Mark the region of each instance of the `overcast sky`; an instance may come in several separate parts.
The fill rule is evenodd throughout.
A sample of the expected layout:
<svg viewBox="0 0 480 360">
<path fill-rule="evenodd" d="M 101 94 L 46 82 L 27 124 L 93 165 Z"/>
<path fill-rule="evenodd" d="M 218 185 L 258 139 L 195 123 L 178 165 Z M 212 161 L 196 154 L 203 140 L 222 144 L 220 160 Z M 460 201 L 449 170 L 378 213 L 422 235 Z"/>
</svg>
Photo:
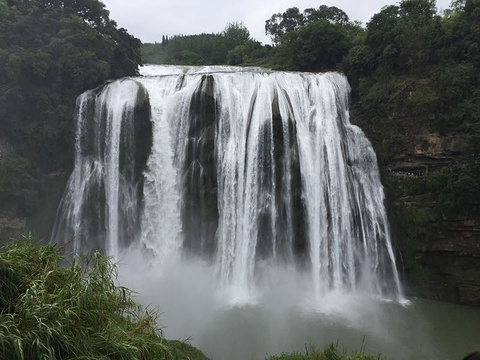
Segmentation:
<svg viewBox="0 0 480 360">
<path fill-rule="evenodd" d="M 205 33 L 217 33 L 223 30 L 228 23 L 235 22 L 243 22 L 249 30 L 253 38 L 264 43 L 270 43 L 270 39 L 264 33 L 265 20 L 269 19 L 273 13 L 282 12 L 288 8 L 296 6 L 302 11 L 307 8 L 317 8 L 321 5 L 335 6 L 346 12 L 351 20 L 359 20 L 364 24 L 385 5 L 397 4 L 397 1 L 383 0 L 262 0 L 113 0 L 101 0 L 109 11 L 111 19 L 115 20 L 119 26 L 127 29 L 129 33 L 145 42 L 161 42 L 163 35 L 171 36 L 181 34 L 185 35 Z M 437 10 L 448 9 L 451 0 L 437 0 Z"/>
</svg>

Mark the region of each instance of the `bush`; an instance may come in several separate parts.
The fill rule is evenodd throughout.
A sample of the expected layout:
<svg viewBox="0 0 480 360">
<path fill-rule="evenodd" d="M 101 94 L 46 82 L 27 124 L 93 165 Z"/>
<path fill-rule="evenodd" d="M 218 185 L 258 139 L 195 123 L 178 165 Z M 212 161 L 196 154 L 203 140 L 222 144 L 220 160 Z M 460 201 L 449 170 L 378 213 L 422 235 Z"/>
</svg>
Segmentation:
<svg viewBox="0 0 480 360">
<path fill-rule="evenodd" d="M 283 36 L 282 43 L 277 49 L 276 59 L 279 64 L 289 66 L 292 70 L 311 71 L 320 71 L 335 70 L 337 66 L 347 54 L 351 46 L 351 42 L 344 27 L 338 24 L 333 24 L 326 21 L 316 21 L 296 31 L 289 32 Z"/>
<path fill-rule="evenodd" d="M 36 247 L 30 239 L 10 244 L 0 250 L 0 358 L 13 360 L 20 359 L 71 359 L 75 358 L 94 359 L 183 359 L 188 357 L 182 354 L 189 348 L 188 344 L 172 344 L 163 338 L 156 321 L 156 312 L 147 311 L 134 301 L 131 291 L 115 284 L 116 267 L 103 253 L 97 252 L 91 257 L 80 256 L 67 267 L 59 266 L 63 260 L 58 248 L 54 245 Z M 206 359 L 199 351 L 198 359 Z"/>
</svg>

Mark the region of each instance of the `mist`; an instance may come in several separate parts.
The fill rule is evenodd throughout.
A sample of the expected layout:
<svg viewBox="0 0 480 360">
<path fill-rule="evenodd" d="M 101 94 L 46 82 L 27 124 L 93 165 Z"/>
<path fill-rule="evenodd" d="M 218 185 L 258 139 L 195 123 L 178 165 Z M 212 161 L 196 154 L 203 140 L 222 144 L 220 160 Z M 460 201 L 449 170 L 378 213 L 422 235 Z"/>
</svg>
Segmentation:
<svg viewBox="0 0 480 360">
<path fill-rule="evenodd" d="M 447 359 L 432 343 L 431 325 L 420 315 L 416 305 L 390 301 L 366 294 L 348 294 L 340 292 L 331 292 L 316 300 L 309 284 L 309 276 L 297 271 L 292 267 L 280 266 L 266 262 L 261 264 L 262 269 L 250 297 L 241 296 L 236 288 L 222 288 L 214 266 L 197 258 L 185 257 L 174 258 L 161 263 L 153 258 L 147 261 L 142 250 L 131 248 L 121 253 L 119 263 L 119 280 L 121 284 L 137 292 L 137 298 L 145 307 L 160 311 L 159 324 L 167 338 L 185 340 L 199 348 L 211 359 L 263 359 L 267 356 L 284 352 L 305 352 L 312 343 L 320 348 L 331 342 L 348 351 L 360 350 L 381 355 L 393 360 L 426 358 Z"/>
</svg>

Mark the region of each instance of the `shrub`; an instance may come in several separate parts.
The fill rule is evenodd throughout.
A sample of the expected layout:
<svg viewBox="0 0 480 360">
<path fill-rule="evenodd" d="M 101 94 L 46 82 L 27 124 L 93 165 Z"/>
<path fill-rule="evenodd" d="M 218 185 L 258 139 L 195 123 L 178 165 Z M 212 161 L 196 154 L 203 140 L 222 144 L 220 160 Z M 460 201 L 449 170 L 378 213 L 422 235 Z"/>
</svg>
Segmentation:
<svg viewBox="0 0 480 360">
<path fill-rule="evenodd" d="M 130 290 L 115 284 L 116 267 L 103 253 L 97 252 L 91 257 L 81 256 L 72 261 L 70 265 L 65 267 L 59 265 L 63 260 L 58 248 L 54 245 L 36 247 L 30 239 L 6 245 L 0 251 L 0 357 L 6 359 L 74 359 L 180 359 L 182 349 L 177 349 L 162 337 L 162 333 L 157 324 L 155 311 L 144 310 L 134 299 Z"/>
</svg>

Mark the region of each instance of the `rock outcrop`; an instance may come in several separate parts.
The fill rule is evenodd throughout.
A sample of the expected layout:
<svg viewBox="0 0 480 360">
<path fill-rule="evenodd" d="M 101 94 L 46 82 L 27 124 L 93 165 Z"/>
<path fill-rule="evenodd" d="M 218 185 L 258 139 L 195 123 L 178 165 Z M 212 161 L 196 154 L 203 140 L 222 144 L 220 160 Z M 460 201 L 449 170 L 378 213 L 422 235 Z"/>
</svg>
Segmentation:
<svg viewBox="0 0 480 360">
<path fill-rule="evenodd" d="M 445 301 L 471 305 L 480 305 L 480 215 L 479 206 L 474 204 L 465 204 L 465 209 L 456 213 L 445 211 L 437 198 L 427 192 L 420 195 L 403 194 L 390 203 L 393 212 L 392 221 L 405 270 L 405 281 L 410 295 L 420 296 Z M 462 155 L 462 140 L 455 136 L 441 136 L 437 134 L 428 133 L 414 137 L 410 152 L 398 155 L 382 167 L 384 172 L 404 183 L 409 178 L 419 184 L 433 173 L 454 165 Z M 401 192 L 405 189 L 395 189 Z"/>
</svg>

